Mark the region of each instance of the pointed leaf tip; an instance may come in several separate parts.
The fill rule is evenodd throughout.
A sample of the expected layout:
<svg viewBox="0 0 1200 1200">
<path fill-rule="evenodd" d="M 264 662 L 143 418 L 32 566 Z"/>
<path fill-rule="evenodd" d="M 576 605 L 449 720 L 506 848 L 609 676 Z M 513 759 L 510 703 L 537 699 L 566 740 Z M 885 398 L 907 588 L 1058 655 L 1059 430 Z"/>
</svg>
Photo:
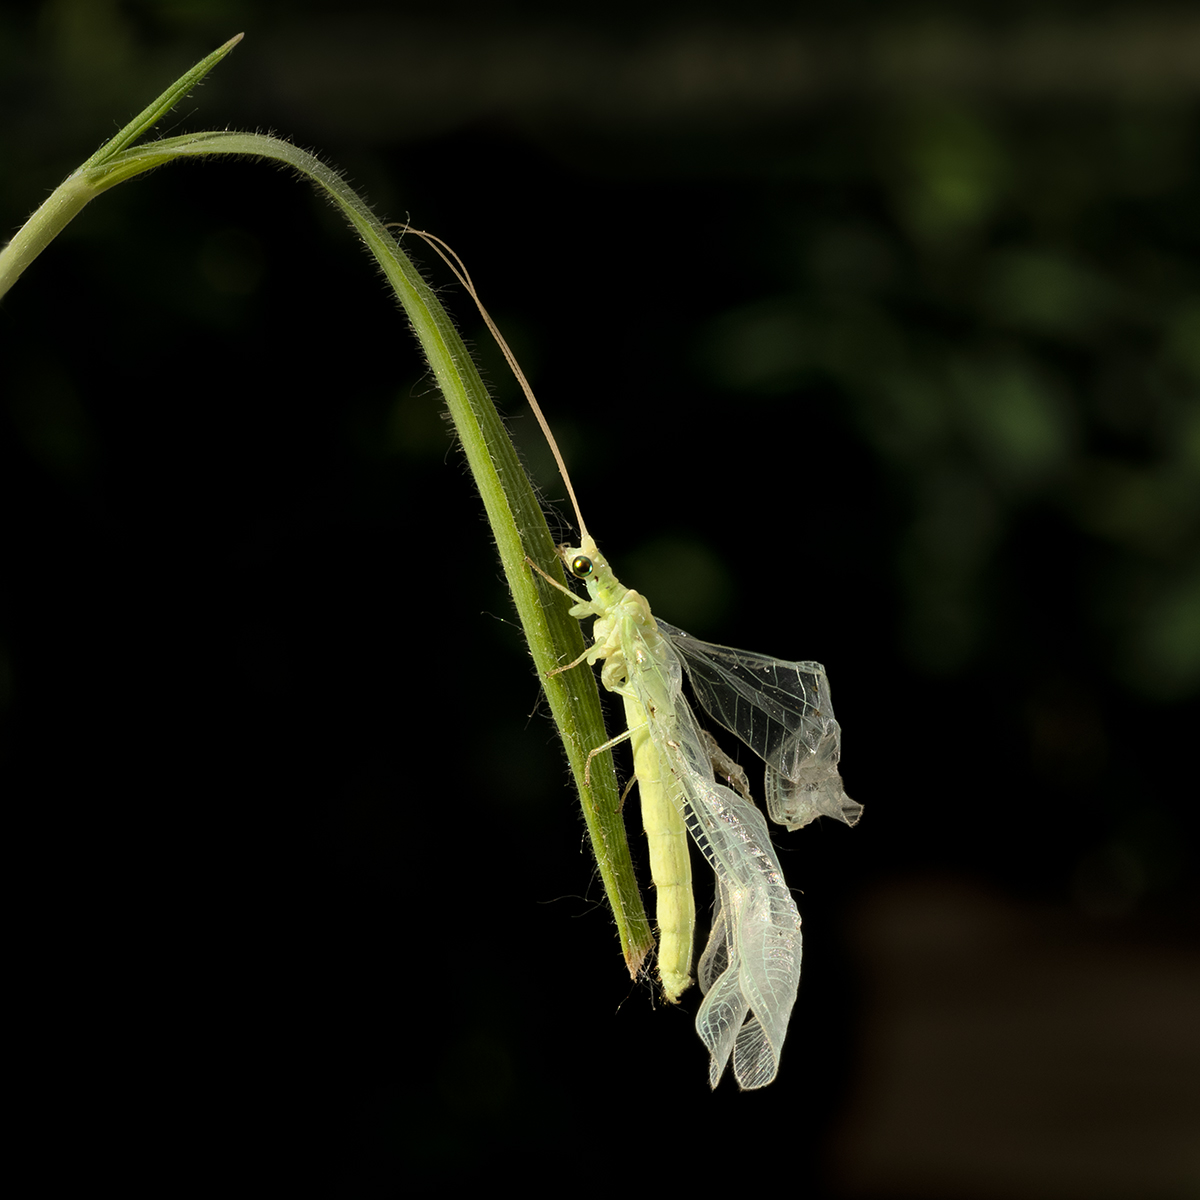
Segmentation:
<svg viewBox="0 0 1200 1200">
<path fill-rule="evenodd" d="M 106 143 L 76 171 L 77 175 L 100 166 L 148 132 L 181 100 L 241 41 L 245 34 L 239 33 L 190 69 Z"/>
</svg>

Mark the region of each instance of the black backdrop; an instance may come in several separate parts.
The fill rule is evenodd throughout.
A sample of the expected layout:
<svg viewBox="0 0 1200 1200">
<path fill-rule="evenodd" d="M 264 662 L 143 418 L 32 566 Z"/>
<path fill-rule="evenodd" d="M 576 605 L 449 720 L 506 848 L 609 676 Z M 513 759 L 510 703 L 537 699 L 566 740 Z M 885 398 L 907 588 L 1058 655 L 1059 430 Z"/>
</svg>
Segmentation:
<svg viewBox="0 0 1200 1200">
<path fill-rule="evenodd" d="M 72 166 L 193 61 L 243 27 L 248 38 L 170 121 L 170 129 L 271 128 L 341 165 L 383 216 L 437 231 L 461 252 L 560 434 L 591 529 L 628 583 L 698 637 L 827 664 L 845 737 L 844 778 L 867 809 L 858 829 L 815 827 L 776 841 L 805 920 L 805 973 L 779 1080 L 764 1094 L 709 1093 L 690 1003 L 668 1012 L 625 977 L 569 785 L 473 491 L 406 323 L 341 219 L 287 174 L 256 163 L 179 163 L 101 197 L 29 271 L 0 308 L 4 502 L 5 789 L 28 1129 L 57 1169 L 78 1153 L 176 1182 L 241 1153 L 262 1187 L 298 1175 L 330 1195 L 389 1195 L 413 1181 L 502 1178 L 510 1170 L 623 1186 L 632 1170 L 663 1187 L 766 1164 L 806 1194 L 1089 1195 L 1075 1178 L 1025 1194 L 975 1164 L 854 1167 L 889 996 L 870 917 L 925 886 L 942 914 L 967 894 L 1087 945 L 1166 954 L 1194 984 L 1195 800 L 1186 766 L 1200 673 L 1197 476 L 1200 466 L 1200 275 L 1195 218 L 1199 78 L 1174 48 L 1197 33 L 1186 12 L 1063 7 L 1051 20 L 978 8 L 849 10 L 840 24 L 764 7 L 736 21 L 698 5 L 585 17 L 464 7 L 451 19 L 392 5 L 78 5 L 61 0 L 3 17 L 4 219 L 10 230 Z M 462 292 L 446 288 L 565 534 L 567 509 L 515 389 Z M 1173 1062 L 1193 1022 L 1156 1021 Z M 1073 1075 L 1050 1128 L 1079 1125 Z M 1089 990 L 1112 986 L 1116 968 L 1101 955 Z M 1119 1139 L 1138 1121 L 1104 1112 Z"/>
</svg>

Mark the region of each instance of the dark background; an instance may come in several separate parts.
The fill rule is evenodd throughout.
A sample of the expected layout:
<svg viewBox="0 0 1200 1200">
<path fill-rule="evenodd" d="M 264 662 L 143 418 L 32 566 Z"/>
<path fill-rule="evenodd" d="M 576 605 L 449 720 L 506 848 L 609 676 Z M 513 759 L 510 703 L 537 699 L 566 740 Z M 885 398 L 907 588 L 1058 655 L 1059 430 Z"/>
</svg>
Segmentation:
<svg viewBox="0 0 1200 1200">
<path fill-rule="evenodd" d="M 1200 659 L 1200 21 L 1189 6 L 1071 4 L 771 6 L 609 4 L 595 7 L 57 0 L 0 12 L 0 204 L 6 229 L 185 68 L 241 29 L 247 38 L 162 129 L 271 129 L 341 166 L 382 216 L 436 231 L 458 249 L 530 377 L 565 450 L 589 525 L 620 574 L 666 618 L 709 640 L 827 665 L 844 734 L 844 779 L 866 814 L 854 831 L 826 822 L 775 841 L 805 920 L 805 971 L 778 1082 L 761 1094 L 709 1093 L 691 996 L 673 1011 L 625 976 L 572 792 L 471 483 L 406 323 L 341 218 L 285 173 L 255 162 L 178 163 L 99 198 L 34 265 L 0 306 L 3 524 L 0 660 L 15 1035 L 26 1140 L 50 1174 L 78 1167 L 164 1186 L 236 1168 L 256 1187 L 366 1197 L 456 1180 L 603 1191 L 780 1183 L 802 1196 L 1188 1197 L 1200 1186 L 1195 738 Z M 461 290 L 445 288 L 566 536 L 567 508 L 519 394 Z"/>
</svg>

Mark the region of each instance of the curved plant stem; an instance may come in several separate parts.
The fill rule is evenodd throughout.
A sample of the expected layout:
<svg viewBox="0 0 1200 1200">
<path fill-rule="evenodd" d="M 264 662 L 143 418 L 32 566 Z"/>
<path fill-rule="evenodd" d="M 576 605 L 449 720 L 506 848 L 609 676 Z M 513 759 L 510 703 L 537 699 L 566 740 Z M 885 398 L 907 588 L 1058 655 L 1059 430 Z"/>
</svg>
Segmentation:
<svg viewBox="0 0 1200 1200">
<path fill-rule="evenodd" d="M 184 135 L 134 147 L 133 142 L 145 133 L 238 43 L 239 34 L 184 75 L 68 178 L 35 213 L 0 254 L 0 296 L 91 198 L 120 183 L 179 158 L 222 155 L 262 158 L 286 165 L 313 183 L 339 207 L 377 261 L 405 311 L 444 396 L 484 504 L 523 629 L 578 786 L 585 819 L 630 974 L 636 976 L 654 943 L 630 859 L 610 754 L 594 760 L 586 783 L 585 766 L 589 749 L 607 741 L 594 674 L 586 669 L 550 675 L 555 667 L 578 658 L 585 649 L 578 621 L 569 616 L 563 598 L 535 577 L 525 562 L 526 556 L 562 582 L 564 577 L 546 522 L 512 444 L 470 356 L 449 317 L 391 233 L 337 173 L 314 156 L 282 140 L 267 135 L 218 131 Z"/>
</svg>

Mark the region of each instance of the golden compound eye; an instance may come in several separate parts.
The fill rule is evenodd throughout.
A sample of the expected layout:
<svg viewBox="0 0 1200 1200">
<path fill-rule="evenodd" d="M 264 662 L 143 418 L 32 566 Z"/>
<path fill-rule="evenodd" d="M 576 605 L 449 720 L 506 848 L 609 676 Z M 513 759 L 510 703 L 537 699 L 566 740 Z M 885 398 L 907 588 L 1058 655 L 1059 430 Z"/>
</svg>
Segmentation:
<svg viewBox="0 0 1200 1200">
<path fill-rule="evenodd" d="M 591 559 L 583 555 L 577 555 L 570 561 L 570 569 L 575 576 L 582 579 L 590 576 L 593 570 L 593 564 Z"/>
</svg>

